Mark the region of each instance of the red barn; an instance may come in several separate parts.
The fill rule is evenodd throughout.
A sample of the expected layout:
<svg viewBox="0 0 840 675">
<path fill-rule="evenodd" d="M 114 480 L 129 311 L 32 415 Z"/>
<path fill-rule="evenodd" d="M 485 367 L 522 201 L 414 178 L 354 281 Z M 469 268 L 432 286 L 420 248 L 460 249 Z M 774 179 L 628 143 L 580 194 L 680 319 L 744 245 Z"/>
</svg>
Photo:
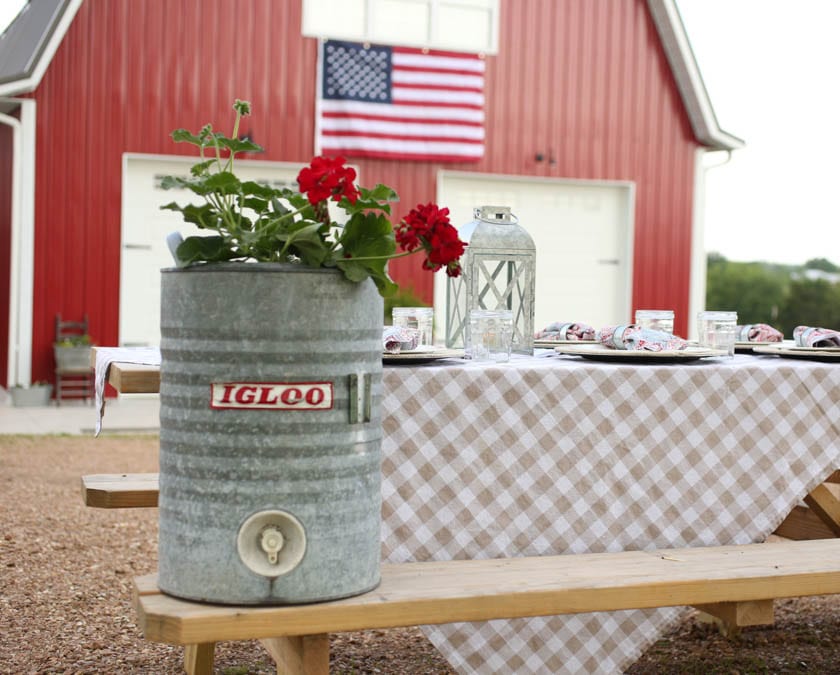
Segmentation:
<svg viewBox="0 0 840 675">
<path fill-rule="evenodd" d="M 419 202 L 436 201 L 451 208 L 455 225 L 470 221 L 473 206 L 508 204 L 537 242 L 537 326 L 556 319 L 600 324 L 630 320 L 634 308 L 674 308 L 677 332 L 686 335 L 691 317 L 703 306 L 705 261 L 699 220 L 704 151 L 736 149 L 743 143 L 718 127 L 673 0 L 413 0 L 400 11 L 399 2 L 312 0 L 40 0 L 27 6 L 0 38 L 0 259 L 9 261 L 0 274 L 0 383 L 51 379 L 55 316 L 90 319 L 90 333 L 99 345 L 152 342 L 156 326 L 158 269 L 169 264 L 163 236 L 178 227 L 174 214 L 159 211 L 158 175 L 185 171 L 194 158 L 168 138 L 173 128 L 199 129 L 206 121 L 229 132 L 234 98 L 251 100 L 253 111 L 242 131 L 267 150 L 241 166 L 254 177 L 289 182 L 315 152 L 319 37 L 477 53 L 484 59 L 483 155 L 465 162 L 347 156 L 366 186 L 381 182 L 396 188 L 403 200 L 397 216 Z M 408 258 L 391 264 L 392 277 L 428 302 L 440 297 L 441 282 L 419 269 L 419 259 Z"/>
</svg>

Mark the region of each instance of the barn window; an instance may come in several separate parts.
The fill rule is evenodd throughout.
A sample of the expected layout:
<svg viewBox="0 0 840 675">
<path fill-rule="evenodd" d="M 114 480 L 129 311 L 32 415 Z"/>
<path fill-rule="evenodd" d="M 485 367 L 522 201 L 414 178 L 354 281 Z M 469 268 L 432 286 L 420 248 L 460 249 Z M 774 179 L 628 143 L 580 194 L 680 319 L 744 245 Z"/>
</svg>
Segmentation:
<svg viewBox="0 0 840 675">
<path fill-rule="evenodd" d="M 302 34 L 306 36 L 458 51 L 493 54 L 498 52 L 499 14 L 499 0 L 303 0 Z"/>
</svg>

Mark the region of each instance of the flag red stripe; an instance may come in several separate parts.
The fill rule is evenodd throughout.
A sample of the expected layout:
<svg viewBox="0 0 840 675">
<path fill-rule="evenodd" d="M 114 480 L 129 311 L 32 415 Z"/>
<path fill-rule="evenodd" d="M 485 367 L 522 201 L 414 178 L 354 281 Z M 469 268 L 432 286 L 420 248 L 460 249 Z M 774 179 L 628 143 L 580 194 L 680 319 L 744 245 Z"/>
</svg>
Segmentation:
<svg viewBox="0 0 840 675">
<path fill-rule="evenodd" d="M 460 75 L 476 77 L 483 77 L 485 73 L 470 70 L 466 70 L 443 68 L 438 68 L 422 66 L 415 66 L 399 64 L 400 65 L 394 64 L 392 70 L 397 71 L 425 72 L 441 74 L 445 74 Z"/>
<path fill-rule="evenodd" d="M 392 85 L 395 88 L 416 89 L 414 90 L 424 89 L 438 91 L 468 91 L 476 93 L 482 93 L 484 88 L 478 87 L 473 87 L 449 85 L 444 85 L 424 83 L 409 83 L 397 82 Z"/>
<path fill-rule="evenodd" d="M 457 125 L 462 126 L 483 128 L 484 124 L 480 122 L 474 122 L 462 120 L 443 118 L 420 118 L 404 117 L 347 112 L 335 112 L 323 111 L 322 117 L 327 118 L 352 119 L 362 119 L 374 121 L 397 122 L 407 123 L 426 124 Z"/>
<path fill-rule="evenodd" d="M 392 100 L 390 105 L 397 106 L 401 105 L 412 106 L 447 108 L 465 108 L 477 110 L 483 110 L 483 105 L 464 103 L 432 101 L 426 101 L 408 100 L 402 101 Z"/>
<path fill-rule="evenodd" d="M 483 145 L 484 139 L 472 139 L 461 137 L 453 137 L 429 135 L 418 135 L 390 134 L 382 132 L 342 130 L 329 130 L 325 129 L 320 132 L 325 137 L 362 137 L 425 142 L 467 143 L 472 144 Z"/>
</svg>

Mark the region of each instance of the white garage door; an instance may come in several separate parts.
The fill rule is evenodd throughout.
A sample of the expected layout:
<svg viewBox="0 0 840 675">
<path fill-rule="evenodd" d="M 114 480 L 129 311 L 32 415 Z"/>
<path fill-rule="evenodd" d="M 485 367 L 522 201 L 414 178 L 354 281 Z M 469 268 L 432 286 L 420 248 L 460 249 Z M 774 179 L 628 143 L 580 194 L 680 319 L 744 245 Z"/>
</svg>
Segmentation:
<svg viewBox="0 0 840 675">
<path fill-rule="evenodd" d="M 179 213 L 159 210 L 161 205 L 174 201 L 181 203 L 200 203 L 197 197 L 187 190 L 163 190 L 158 187 L 161 177 L 166 174 L 187 176 L 195 159 L 190 157 L 151 156 L 147 155 L 125 155 L 123 164 L 121 277 L 120 286 L 120 344 L 126 346 L 158 345 L 160 341 L 159 325 L 160 307 L 160 269 L 173 266 L 174 262 L 165 242 L 167 234 L 178 230 L 185 237 L 195 234 L 205 235 L 210 234 L 184 222 Z M 276 187 L 297 186 L 296 178 L 301 166 L 293 164 L 247 160 L 237 160 L 236 169 L 238 177 L 271 184 Z"/>
<path fill-rule="evenodd" d="M 535 328 L 539 329 L 554 321 L 576 321 L 588 323 L 596 328 L 630 319 L 632 297 L 633 183 L 576 181 L 488 175 L 441 171 L 438 177 L 438 203 L 450 209 L 452 223 L 459 227 L 473 219 L 473 208 L 484 205 L 508 206 L 534 240 L 537 253 L 536 280 Z M 435 299 L 437 335 L 443 337 L 445 328 L 445 276 L 441 272 L 435 278 Z"/>
</svg>

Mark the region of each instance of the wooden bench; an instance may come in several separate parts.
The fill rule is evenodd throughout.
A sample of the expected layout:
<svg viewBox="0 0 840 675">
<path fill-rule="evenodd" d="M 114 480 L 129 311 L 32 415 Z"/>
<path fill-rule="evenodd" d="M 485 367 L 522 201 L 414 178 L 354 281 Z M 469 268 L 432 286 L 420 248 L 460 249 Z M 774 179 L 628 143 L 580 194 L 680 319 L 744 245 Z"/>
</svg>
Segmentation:
<svg viewBox="0 0 840 675">
<path fill-rule="evenodd" d="M 840 538 L 824 540 L 648 551 L 382 565 L 382 582 L 376 590 L 355 597 L 337 601 L 294 606 L 252 607 L 211 605 L 175 599 L 158 591 L 155 575 L 135 579 L 135 603 L 143 636 L 152 641 L 186 646 L 184 669 L 189 673 L 211 673 L 216 641 L 259 639 L 277 663 L 278 673 L 316 675 L 329 673 L 329 633 L 381 628 L 687 605 L 703 608 L 751 606 L 761 614 L 777 598 L 840 593 Z"/>
<path fill-rule="evenodd" d="M 807 507 L 797 506 L 794 510 L 776 530 L 775 534 L 793 540 L 821 539 L 840 536 L 840 471 L 835 471 L 824 483 L 818 486 L 805 499 Z M 87 506 L 105 508 L 156 507 L 158 503 L 158 473 L 142 474 L 100 474 L 81 476 L 83 501 Z"/>
</svg>

